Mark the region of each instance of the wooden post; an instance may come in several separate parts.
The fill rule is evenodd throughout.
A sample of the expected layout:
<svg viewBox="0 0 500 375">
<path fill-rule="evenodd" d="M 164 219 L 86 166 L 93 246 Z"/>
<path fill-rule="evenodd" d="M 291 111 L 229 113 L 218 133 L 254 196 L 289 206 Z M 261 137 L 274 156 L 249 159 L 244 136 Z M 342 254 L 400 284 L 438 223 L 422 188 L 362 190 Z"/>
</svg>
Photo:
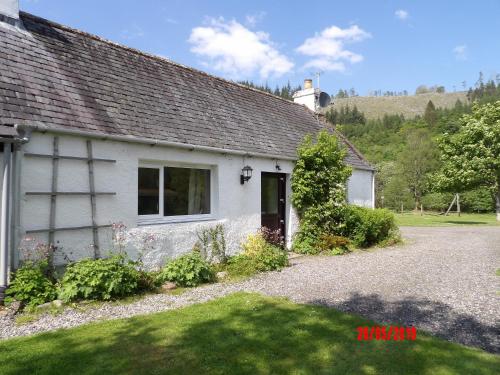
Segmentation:
<svg viewBox="0 0 500 375">
<path fill-rule="evenodd" d="M 91 202 L 91 213 L 92 227 L 93 237 L 94 257 L 95 259 L 100 258 L 99 240 L 98 233 L 98 229 L 96 221 L 96 198 L 94 176 L 93 161 L 92 144 L 90 140 L 87 140 L 88 161 L 89 175 L 90 200 Z"/>
<path fill-rule="evenodd" d="M 456 198 L 457 202 L 457 211 L 459 218 L 461 215 L 460 200 L 459 195 L 457 192 L 456 196 L 457 200 Z"/>
<path fill-rule="evenodd" d="M 445 214 L 445 216 L 447 216 L 453 205 L 454 204 L 457 197 L 457 195 L 456 193 L 452 201 Z"/>
<path fill-rule="evenodd" d="M 423 205 L 421 202 L 420 207 L 420 216 L 423 216 Z"/>
<path fill-rule="evenodd" d="M 404 212 L 404 206 L 402 201 L 401 203 L 401 214 L 405 213 Z"/>
<path fill-rule="evenodd" d="M 49 265 L 52 269 L 54 260 L 53 257 L 53 251 L 52 251 L 55 247 L 55 229 L 56 207 L 56 202 L 58 179 L 59 150 L 58 148 L 59 140 L 58 136 L 54 136 L 53 143 L 52 175 L 51 189 L 50 212 L 49 222 L 48 243 L 51 248 L 48 261 L 49 261 Z"/>
</svg>

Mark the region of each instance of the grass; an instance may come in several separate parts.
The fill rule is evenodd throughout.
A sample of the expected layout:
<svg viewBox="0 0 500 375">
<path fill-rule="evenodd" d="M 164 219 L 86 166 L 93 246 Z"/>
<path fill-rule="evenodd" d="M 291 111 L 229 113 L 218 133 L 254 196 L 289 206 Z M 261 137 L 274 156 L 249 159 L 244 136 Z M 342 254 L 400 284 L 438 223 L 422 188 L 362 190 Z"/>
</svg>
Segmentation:
<svg viewBox="0 0 500 375">
<path fill-rule="evenodd" d="M 500 357 L 485 352 L 444 341 L 418 332 L 417 341 L 357 341 L 357 327 L 374 324 L 364 319 L 324 307 L 294 304 L 284 299 L 265 297 L 256 294 L 238 293 L 217 300 L 163 313 L 92 324 L 68 330 L 61 330 L 30 337 L 13 339 L 0 342 L 1 363 L 0 370 L 1 375 L 26 374 L 205 374 L 484 374 L 495 374 L 500 365 Z"/>
<path fill-rule="evenodd" d="M 496 218 L 495 214 L 484 214 L 462 213 L 460 217 L 455 213 L 451 213 L 447 216 L 441 215 L 437 213 L 426 213 L 422 216 L 418 213 L 409 212 L 411 213 L 396 213 L 395 215 L 398 226 L 444 226 L 467 225 L 500 225 Z"/>
</svg>

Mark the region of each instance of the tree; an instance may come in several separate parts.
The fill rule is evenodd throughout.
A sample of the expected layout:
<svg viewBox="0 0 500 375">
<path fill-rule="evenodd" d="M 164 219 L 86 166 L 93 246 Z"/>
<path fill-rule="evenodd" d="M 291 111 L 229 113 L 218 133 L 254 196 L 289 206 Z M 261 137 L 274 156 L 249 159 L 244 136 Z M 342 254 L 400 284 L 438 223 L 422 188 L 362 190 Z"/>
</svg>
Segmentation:
<svg viewBox="0 0 500 375">
<path fill-rule="evenodd" d="M 437 120 L 437 116 L 436 109 L 432 101 L 430 99 L 426 107 L 424 115 L 424 119 L 429 126 L 434 126 Z"/>
<path fill-rule="evenodd" d="M 497 220 L 500 221 L 500 101 L 483 105 L 474 104 L 472 113 L 463 115 L 461 122 L 461 127 L 455 135 L 445 135 L 439 143 L 443 165 L 441 171 L 436 177 L 439 189 L 457 192 L 461 192 L 465 190 L 482 186 L 490 188 L 495 196 Z"/>
<path fill-rule="evenodd" d="M 401 169 L 401 173 L 408 188 L 413 195 L 416 209 L 420 206 L 422 197 L 429 187 L 428 182 L 429 173 L 434 171 L 437 166 L 437 150 L 429 132 L 425 129 L 415 129 L 410 132 L 407 137 L 406 147 L 401 153 L 399 161 L 399 165 Z"/>
<path fill-rule="evenodd" d="M 425 85 L 419 85 L 416 89 L 415 94 L 419 94 L 428 93 L 430 91 L 428 87 Z"/>
</svg>

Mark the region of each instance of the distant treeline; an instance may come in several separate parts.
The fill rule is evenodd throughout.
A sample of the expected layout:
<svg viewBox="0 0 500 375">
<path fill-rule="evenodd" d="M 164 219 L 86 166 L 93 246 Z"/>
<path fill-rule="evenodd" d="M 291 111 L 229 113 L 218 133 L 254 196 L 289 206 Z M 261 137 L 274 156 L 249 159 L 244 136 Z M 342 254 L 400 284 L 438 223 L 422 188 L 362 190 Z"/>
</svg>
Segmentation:
<svg viewBox="0 0 500 375">
<path fill-rule="evenodd" d="M 298 91 L 302 89 L 301 85 L 294 86 L 292 87 L 289 81 L 286 85 L 282 86 L 276 86 L 273 90 L 268 84 L 262 85 L 255 84 L 250 81 L 238 81 L 237 83 L 269 93 L 283 98 L 288 100 L 292 100 L 293 98 L 292 96 L 294 92 Z"/>
</svg>

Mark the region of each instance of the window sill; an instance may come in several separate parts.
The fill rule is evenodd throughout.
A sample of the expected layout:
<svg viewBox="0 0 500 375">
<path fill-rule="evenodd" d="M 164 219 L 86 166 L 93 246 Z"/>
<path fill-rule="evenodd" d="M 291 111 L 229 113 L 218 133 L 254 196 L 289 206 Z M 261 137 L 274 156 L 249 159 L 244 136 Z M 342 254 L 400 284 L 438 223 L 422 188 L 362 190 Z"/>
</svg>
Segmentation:
<svg viewBox="0 0 500 375">
<path fill-rule="evenodd" d="M 211 215 L 185 215 L 181 216 L 161 217 L 139 217 L 137 221 L 138 226 L 152 225 L 163 224 L 186 223 L 194 222 L 209 221 L 216 219 L 214 215 L 210 214 Z"/>
</svg>

